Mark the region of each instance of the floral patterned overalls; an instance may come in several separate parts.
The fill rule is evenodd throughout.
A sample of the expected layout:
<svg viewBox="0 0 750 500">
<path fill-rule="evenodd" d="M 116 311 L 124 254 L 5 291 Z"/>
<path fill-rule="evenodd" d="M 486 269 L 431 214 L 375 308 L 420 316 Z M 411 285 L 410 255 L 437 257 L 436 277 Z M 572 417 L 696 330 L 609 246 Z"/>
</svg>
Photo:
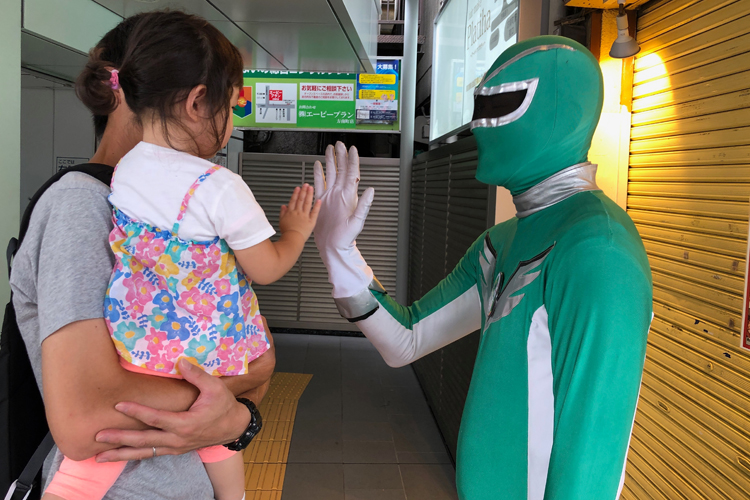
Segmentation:
<svg viewBox="0 0 750 500">
<path fill-rule="evenodd" d="M 177 236 L 191 197 L 202 182 L 222 167 L 215 164 L 193 183 L 183 199 L 177 220 L 170 232 L 133 219 L 114 207 L 113 212 L 114 227 L 109 238 L 116 262 L 105 299 L 105 319 L 119 355 L 127 362 L 142 370 L 177 376 L 176 362 L 183 357 L 215 376 L 240 375 L 247 372 L 247 364 L 268 350 L 269 346 L 259 312 L 257 298 L 226 242 L 218 237 L 208 242 L 185 241 Z"/>
</svg>

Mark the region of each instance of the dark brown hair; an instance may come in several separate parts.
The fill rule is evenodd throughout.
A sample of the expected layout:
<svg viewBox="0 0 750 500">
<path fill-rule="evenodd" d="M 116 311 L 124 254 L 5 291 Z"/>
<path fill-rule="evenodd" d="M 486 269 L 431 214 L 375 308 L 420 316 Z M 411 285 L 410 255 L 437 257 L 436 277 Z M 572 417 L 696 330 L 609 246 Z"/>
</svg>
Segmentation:
<svg viewBox="0 0 750 500">
<path fill-rule="evenodd" d="M 243 61 L 240 53 L 219 30 L 202 18 L 179 11 L 154 11 L 127 18 L 121 25 L 134 19 L 121 61 L 110 60 L 107 56 L 113 54 L 104 39 L 90 52 L 88 63 L 76 82 L 76 91 L 82 102 L 96 115 L 107 115 L 116 109 L 116 100 L 109 83 L 111 74 L 108 68 L 118 69 L 120 84 L 128 106 L 140 121 L 148 112 L 161 122 L 167 141 L 171 145 L 167 130 L 167 124 L 181 126 L 176 114 L 177 105 L 186 99 L 192 89 L 201 84 L 206 86 L 205 102 L 211 117 L 219 117 L 219 121 L 209 120 L 214 142 L 212 151 L 200 151 L 197 142 L 193 136 L 197 154 L 204 157 L 211 156 L 220 149 L 224 138 L 233 88 L 242 86 Z"/>
</svg>

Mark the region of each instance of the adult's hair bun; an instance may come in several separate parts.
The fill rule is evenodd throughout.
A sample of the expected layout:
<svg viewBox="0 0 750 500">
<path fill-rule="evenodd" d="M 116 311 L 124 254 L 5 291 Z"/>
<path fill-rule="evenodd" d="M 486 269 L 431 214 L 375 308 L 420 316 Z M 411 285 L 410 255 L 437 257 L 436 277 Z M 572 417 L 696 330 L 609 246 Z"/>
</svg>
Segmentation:
<svg viewBox="0 0 750 500">
<path fill-rule="evenodd" d="M 111 77 L 111 73 L 110 68 L 114 69 L 114 64 L 101 58 L 102 48 L 95 48 L 90 51 L 88 62 L 76 81 L 75 89 L 78 97 L 85 106 L 91 111 L 93 115 L 106 116 L 113 112 L 117 106 L 117 99 L 109 81 Z"/>
</svg>

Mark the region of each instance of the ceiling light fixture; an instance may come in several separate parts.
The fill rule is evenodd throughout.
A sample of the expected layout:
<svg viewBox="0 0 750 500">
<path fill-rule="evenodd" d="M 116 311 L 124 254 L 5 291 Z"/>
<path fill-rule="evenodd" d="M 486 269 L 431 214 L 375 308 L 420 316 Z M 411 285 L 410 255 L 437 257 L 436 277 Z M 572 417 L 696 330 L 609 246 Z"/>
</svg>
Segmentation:
<svg viewBox="0 0 750 500">
<path fill-rule="evenodd" d="M 624 6 L 625 0 L 618 0 L 619 12 L 616 21 L 618 31 L 618 35 L 612 46 L 609 55 L 614 58 L 626 58 L 634 56 L 640 51 L 640 47 L 636 41 L 629 35 L 628 26 L 628 21 Z"/>
</svg>

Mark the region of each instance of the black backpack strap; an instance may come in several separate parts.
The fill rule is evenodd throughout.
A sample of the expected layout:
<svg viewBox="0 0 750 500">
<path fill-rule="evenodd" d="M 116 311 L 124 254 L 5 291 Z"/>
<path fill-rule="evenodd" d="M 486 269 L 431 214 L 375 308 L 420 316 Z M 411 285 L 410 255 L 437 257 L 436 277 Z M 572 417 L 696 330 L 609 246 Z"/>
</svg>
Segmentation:
<svg viewBox="0 0 750 500">
<path fill-rule="evenodd" d="M 23 340 L 17 325 L 12 299 L 7 305 L 0 338 L 3 347 L 0 351 L 0 390 L 0 424 L 9 426 L 0 433 L 0 449 L 3 462 L 10 459 L 10 463 L 0 463 L 0 489 L 6 489 L 32 449 L 38 444 L 37 449 L 26 463 L 19 477 L 10 487 L 4 500 L 24 500 L 30 498 L 39 498 L 38 492 L 31 493 L 45 459 L 54 445 L 54 441 L 47 428 L 42 400 L 35 381 Z M 89 163 L 68 168 L 53 175 L 33 196 L 22 217 L 18 238 L 11 238 L 6 251 L 6 258 L 10 277 L 12 259 L 16 254 L 27 232 L 34 207 L 47 189 L 69 172 L 81 172 L 91 176 L 109 186 L 114 169 L 108 165 Z M 23 398 L 15 397 L 15 401 L 22 402 L 15 413 L 10 411 L 11 391 L 17 391 L 17 396 L 23 394 Z M 9 442 L 10 431 L 21 429 L 18 419 L 23 419 L 24 429 L 13 443 Z M 12 416 L 17 421 L 11 424 Z"/>
<path fill-rule="evenodd" d="M 36 204 L 47 189 L 69 172 L 81 172 L 91 176 L 99 180 L 109 186 L 114 171 L 113 167 L 107 165 L 95 163 L 86 163 L 67 168 L 57 173 L 50 178 L 37 191 L 31 199 L 23 215 L 19 229 L 18 246 L 22 243 L 29 226 L 31 215 Z"/>
<path fill-rule="evenodd" d="M 25 500 L 32 489 L 35 480 L 40 469 L 41 469 L 46 458 L 54 446 L 54 441 L 52 435 L 48 432 L 42 442 L 34 453 L 17 480 L 11 486 L 6 497 L 7 500 Z"/>
<path fill-rule="evenodd" d="M 82 172 L 95 178 L 108 186 L 110 185 L 114 169 L 107 165 L 95 163 L 86 163 L 67 168 L 58 172 L 45 182 L 36 192 L 31 199 L 22 217 L 19 232 L 18 238 L 11 239 L 6 250 L 6 256 L 8 276 L 10 276 L 12 260 L 19 248 L 24 238 L 29 226 L 32 213 L 38 201 L 47 190 L 51 186 L 66 174 L 72 172 Z"/>
<path fill-rule="evenodd" d="M 17 252 L 20 245 L 18 238 L 12 237 L 9 242 L 8 246 L 6 250 L 6 256 L 8 276 L 10 276 L 12 268 L 12 260 Z"/>
</svg>

